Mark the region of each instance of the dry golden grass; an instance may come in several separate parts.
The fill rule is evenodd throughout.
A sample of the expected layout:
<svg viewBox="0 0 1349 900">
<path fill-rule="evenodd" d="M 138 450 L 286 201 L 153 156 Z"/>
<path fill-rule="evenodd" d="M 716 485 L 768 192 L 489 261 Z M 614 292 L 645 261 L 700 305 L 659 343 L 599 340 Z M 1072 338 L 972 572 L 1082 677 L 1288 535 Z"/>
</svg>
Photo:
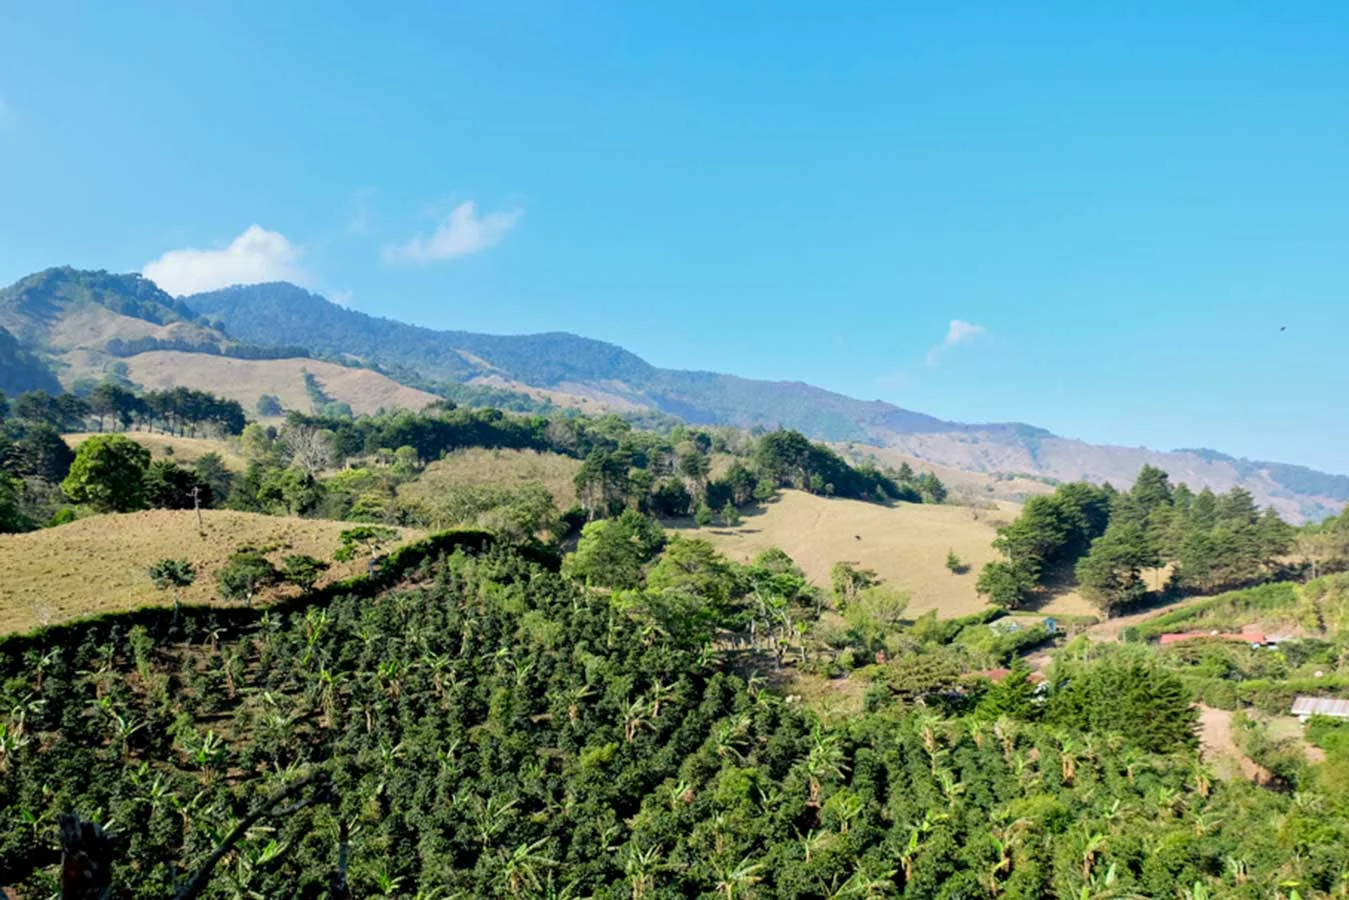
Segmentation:
<svg viewBox="0 0 1349 900">
<path fill-rule="evenodd" d="M 527 484 L 541 484 L 551 493 L 559 509 L 564 511 L 576 502 L 574 478 L 581 465 L 580 461 L 561 455 L 525 450 L 471 448 L 455 452 L 429 465 L 416 480 L 400 487 L 400 498 L 412 502 L 432 496 L 437 492 L 473 485 L 493 485 L 516 487 Z"/>
<path fill-rule="evenodd" d="M 217 453 L 230 471 L 242 472 L 246 467 L 246 461 L 227 440 L 182 437 L 134 431 L 120 433 L 145 446 L 155 459 L 169 458 L 183 464 L 190 464 L 201 457 L 210 453 Z M 63 435 L 64 440 L 73 449 L 95 433 L 74 433 Z"/>
<path fill-rule="evenodd" d="M 974 613 L 986 605 L 974 589 L 980 567 L 998 557 L 991 545 L 997 527 L 1016 517 L 1017 505 L 1003 502 L 996 511 L 946 505 L 897 504 L 890 507 L 853 500 L 831 499 L 789 490 L 734 528 L 713 527 L 692 532 L 706 538 L 733 559 L 744 561 L 775 545 L 792 557 L 814 583 L 828 589 L 832 566 L 840 561 L 875 570 L 886 583 L 910 593 L 909 615 L 918 615 L 935 609 L 942 618 Z M 1057 597 L 1042 610 L 1064 614 L 1089 614 L 1094 611 L 1075 593 Z M 944 567 L 948 551 L 953 550 L 970 570 L 966 574 L 954 575 Z"/>
<path fill-rule="evenodd" d="M 350 523 L 277 517 L 221 510 L 203 511 L 206 538 L 200 536 L 193 511 L 154 510 L 134 513 L 90 517 L 66 525 L 24 534 L 0 535 L 0 633 L 8 633 L 93 615 L 173 602 L 171 596 L 155 589 L 146 573 L 150 565 L 163 558 L 187 558 L 196 566 L 196 583 L 182 592 L 183 603 L 221 603 L 215 592 L 215 576 L 230 554 L 242 546 L 275 547 L 268 555 L 276 563 L 286 554 L 307 554 L 329 561 L 340 544 L 339 535 Z M 359 573 L 361 561 L 330 568 L 325 581 Z M 405 528 L 400 535 L 405 541 L 421 534 Z"/>
<path fill-rule="evenodd" d="M 276 395 L 286 409 L 310 412 L 313 406 L 304 385 L 303 372 L 307 370 L 319 380 L 328 395 L 351 406 L 355 414 L 373 413 L 381 409 L 405 408 L 419 410 L 439 398 L 431 394 L 404 386 L 377 372 L 308 359 L 249 360 L 174 351 L 152 351 L 127 358 L 130 380 L 149 389 L 161 389 L 180 386 L 207 391 L 239 401 L 250 414 L 263 393 Z"/>
</svg>

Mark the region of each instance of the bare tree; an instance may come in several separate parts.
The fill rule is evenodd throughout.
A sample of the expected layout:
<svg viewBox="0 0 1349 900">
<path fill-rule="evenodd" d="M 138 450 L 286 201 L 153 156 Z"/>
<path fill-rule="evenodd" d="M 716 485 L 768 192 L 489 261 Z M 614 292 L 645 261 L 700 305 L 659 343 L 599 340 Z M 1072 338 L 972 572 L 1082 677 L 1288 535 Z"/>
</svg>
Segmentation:
<svg viewBox="0 0 1349 900">
<path fill-rule="evenodd" d="M 277 439 L 291 457 L 292 464 L 299 467 L 311 475 L 333 467 L 337 461 L 331 433 L 311 426 L 288 424 L 282 428 Z"/>
</svg>

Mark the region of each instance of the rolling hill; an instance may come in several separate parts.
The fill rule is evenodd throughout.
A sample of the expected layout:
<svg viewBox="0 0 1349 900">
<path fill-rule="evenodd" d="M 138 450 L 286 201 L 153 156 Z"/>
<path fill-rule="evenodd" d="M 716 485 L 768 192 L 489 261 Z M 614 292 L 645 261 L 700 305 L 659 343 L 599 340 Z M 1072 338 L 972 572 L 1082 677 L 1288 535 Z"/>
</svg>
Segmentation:
<svg viewBox="0 0 1349 900">
<path fill-rule="evenodd" d="M 244 286 L 174 299 L 142 277 L 64 268 L 35 273 L 0 291 L 0 336 L 0 376 L 15 379 L 16 388 L 67 385 L 113 372 L 145 387 L 184 386 L 215 390 L 252 408 L 261 393 L 277 394 L 289 409 L 312 410 L 302 372 L 314 373 L 328 395 L 362 413 L 393 407 L 421 408 L 434 397 L 422 388 L 477 391 L 462 399 L 507 398 L 525 403 L 519 409 L 574 407 L 587 411 L 650 412 L 698 424 L 795 428 L 817 439 L 872 448 L 863 454 L 922 461 L 925 465 L 995 476 L 990 497 L 1025 496 L 1036 484 L 1078 480 L 1129 484 L 1144 464 L 1159 465 L 1179 481 L 1223 491 L 1239 485 L 1295 522 L 1337 513 L 1349 499 L 1349 478 L 1293 465 L 1239 459 L 1211 450 L 1166 451 L 1094 445 L 1019 423 L 968 424 L 948 421 L 878 401 L 862 401 L 798 382 L 767 382 L 718 373 L 660 369 L 618 346 L 565 333 L 505 336 L 434 330 L 352 311 L 286 282 Z M 1021 478 L 1004 492 L 1000 482 Z"/>
<path fill-rule="evenodd" d="M 203 510 L 204 534 L 199 534 L 193 511 L 150 510 L 134 513 L 94 516 L 61 526 L 20 534 L 0 534 L 0 559 L 5 559 L 4 578 L 0 580 L 0 635 L 92 615 L 172 602 L 172 598 L 154 587 L 146 573 L 150 566 L 162 558 L 184 558 L 192 562 L 198 576 L 194 584 L 181 592 L 182 603 L 221 603 L 213 580 L 232 552 L 244 546 L 268 548 L 268 556 L 276 563 L 286 554 L 308 554 L 328 561 L 341 545 L 339 536 L 351 523 L 310 519 L 289 518 L 223 510 Z M 363 563 L 359 561 L 334 565 L 325 576 L 323 582 L 360 573 Z M 419 533 L 401 530 L 402 540 Z"/>
<path fill-rule="evenodd" d="M 314 406 L 303 379 L 306 371 L 317 377 L 327 395 L 361 413 L 401 407 L 419 410 L 437 397 L 406 386 L 373 369 L 309 358 L 304 348 L 280 346 L 273 340 L 266 348 L 236 341 L 141 276 L 82 271 L 66 267 L 35 273 L 0 291 L 0 389 L 10 394 L 33 389 L 56 391 L 88 378 L 99 379 L 114 371 L 142 388 L 159 389 L 177 386 L 206 390 L 237 401 L 250 411 L 264 392 L 279 397 L 285 408 L 309 412 Z"/>
<path fill-rule="evenodd" d="M 1226 490 L 1239 484 L 1292 520 L 1319 518 L 1339 511 L 1349 499 L 1349 478 L 1283 464 L 1241 460 L 1212 451 L 1166 451 L 1094 445 L 1019 423 L 971 424 L 951 422 L 882 402 L 857 400 L 798 382 L 767 382 L 714 373 L 658 369 L 621 347 L 564 333 L 506 336 L 435 330 L 362 314 L 284 282 L 238 287 L 183 298 L 185 304 L 239 339 L 254 342 L 303 342 L 319 353 L 354 353 L 392 371 L 410 370 L 431 378 L 558 391 L 590 398 L 598 407 L 651 408 L 693 423 L 796 428 L 817 439 L 874 445 L 932 465 L 987 474 L 1031 475 L 1043 480 L 1130 483 L 1144 464 L 1157 465 L 1191 486 Z"/>
</svg>

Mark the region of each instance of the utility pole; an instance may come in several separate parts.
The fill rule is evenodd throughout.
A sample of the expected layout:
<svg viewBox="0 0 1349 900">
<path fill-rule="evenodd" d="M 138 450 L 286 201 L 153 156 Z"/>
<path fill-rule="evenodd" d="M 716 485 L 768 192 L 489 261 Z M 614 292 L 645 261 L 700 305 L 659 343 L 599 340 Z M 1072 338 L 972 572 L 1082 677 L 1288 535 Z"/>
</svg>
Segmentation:
<svg viewBox="0 0 1349 900">
<path fill-rule="evenodd" d="M 204 540 L 205 534 L 200 504 L 200 485 L 194 485 L 192 491 L 192 495 L 194 503 L 194 509 L 198 524 L 199 533 Z"/>
</svg>

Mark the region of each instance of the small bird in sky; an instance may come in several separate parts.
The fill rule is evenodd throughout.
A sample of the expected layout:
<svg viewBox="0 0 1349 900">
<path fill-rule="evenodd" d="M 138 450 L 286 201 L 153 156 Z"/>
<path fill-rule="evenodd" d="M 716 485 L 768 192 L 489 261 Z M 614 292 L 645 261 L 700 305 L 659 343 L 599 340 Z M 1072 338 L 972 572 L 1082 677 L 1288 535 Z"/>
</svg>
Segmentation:
<svg viewBox="0 0 1349 900">
<path fill-rule="evenodd" d="M 1280 331 L 1281 332 L 1286 332 L 1287 328 L 1286 324 L 1285 326 L 1281 326 Z"/>
</svg>

